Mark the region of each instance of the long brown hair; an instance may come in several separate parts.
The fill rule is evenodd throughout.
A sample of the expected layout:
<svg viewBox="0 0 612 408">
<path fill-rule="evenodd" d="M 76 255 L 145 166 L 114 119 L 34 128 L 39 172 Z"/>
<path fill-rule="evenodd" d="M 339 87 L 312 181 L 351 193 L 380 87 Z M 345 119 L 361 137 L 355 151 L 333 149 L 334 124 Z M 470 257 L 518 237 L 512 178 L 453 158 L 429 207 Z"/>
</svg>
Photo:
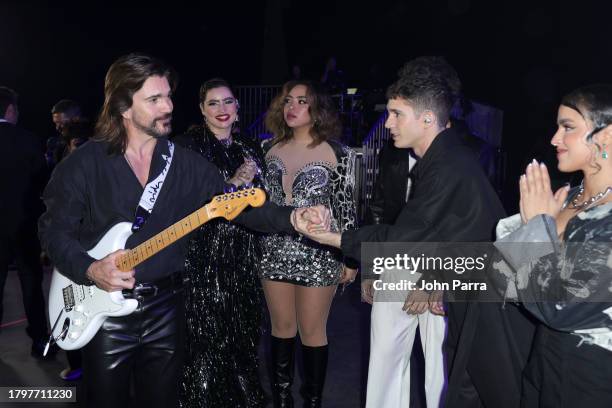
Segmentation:
<svg viewBox="0 0 612 408">
<path fill-rule="evenodd" d="M 313 139 L 312 146 L 316 146 L 322 142 L 340 136 L 341 130 L 341 124 L 332 100 L 330 96 L 319 83 L 313 81 L 303 80 L 292 80 L 284 84 L 280 93 L 274 98 L 266 115 L 265 123 L 267 128 L 274 136 L 272 143 L 274 144 L 288 141 L 293 135 L 293 131 L 286 123 L 284 117 L 284 110 L 285 100 L 290 91 L 296 86 L 302 85 L 307 88 L 306 96 L 309 107 L 309 113 L 313 121 L 313 125 L 310 130 L 310 134 Z"/>
<path fill-rule="evenodd" d="M 96 124 L 94 140 L 109 142 L 109 153 L 118 154 L 124 153 L 127 145 L 127 135 L 123 120 L 122 114 L 132 106 L 134 93 L 141 89 L 144 83 L 149 77 L 155 76 L 166 77 L 173 92 L 177 84 L 177 76 L 174 70 L 161 61 L 144 54 L 132 53 L 116 60 L 111 66 L 106 74 L 104 90 L 105 100 Z"/>
</svg>

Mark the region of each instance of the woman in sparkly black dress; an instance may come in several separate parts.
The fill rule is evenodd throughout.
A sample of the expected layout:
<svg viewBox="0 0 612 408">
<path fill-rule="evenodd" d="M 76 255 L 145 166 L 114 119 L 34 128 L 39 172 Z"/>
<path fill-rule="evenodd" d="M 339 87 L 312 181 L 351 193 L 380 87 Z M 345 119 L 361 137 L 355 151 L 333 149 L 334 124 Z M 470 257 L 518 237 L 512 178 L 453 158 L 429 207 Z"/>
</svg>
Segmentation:
<svg viewBox="0 0 612 408">
<path fill-rule="evenodd" d="M 302 347 L 304 379 L 301 392 L 304 399 L 304 407 L 320 407 L 328 356 L 328 343 L 326 333 L 326 324 L 332 300 L 338 283 L 353 282 L 356 274 L 356 262 L 344 259 L 338 250 L 322 246 L 309 239 L 293 235 L 274 234 L 264 237 L 260 270 L 264 291 L 271 319 L 272 390 L 275 407 L 292 407 L 291 386 L 293 378 L 294 345 L 296 335 L 299 330 Z M 341 130 L 339 120 L 332 107 L 331 99 L 318 84 L 307 81 L 290 81 L 284 85 L 281 92 L 272 103 L 266 118 L 266 125 L 275 137 L 265 146 L 267 167 L 265 184 L 270 200 L 276 204 L 298 207 L 322 205 L 332 210 L 332 229 L 337 231 L 355 228 L 356 221 L 354 195 L 355 177 L 355 154 L 351 149 L 331 139 L 339 135 Z"/>
<path fill-rule="evenodd" d="M 258 377 L 257 347 L 260 335 L 261 311 L 261 289 L 255 264 L 260 255 L 259 236 L 243 227 L 218 218 L 210 221 L 195 232 L 189 244 L 186 262 L 186 275 L 191 280 L 186 290 L 186 356 L 181 388 L 181 407 L 264 407 L 263 394 Z M 237 120 L 238 103 L 228 83 L 220 79 L 211 79 L 202 85 L 200 91 L 200 106 L 204 119 L 204 126 L 196 126 L 177 139 L 178 143 L 199 153 L 217 166 L 227 181 L 237 186 L 249 183 L 259 184 L 259 169 L 263 168 L 263 155 L 258 142 L 231 132 Z"/>
</svg>

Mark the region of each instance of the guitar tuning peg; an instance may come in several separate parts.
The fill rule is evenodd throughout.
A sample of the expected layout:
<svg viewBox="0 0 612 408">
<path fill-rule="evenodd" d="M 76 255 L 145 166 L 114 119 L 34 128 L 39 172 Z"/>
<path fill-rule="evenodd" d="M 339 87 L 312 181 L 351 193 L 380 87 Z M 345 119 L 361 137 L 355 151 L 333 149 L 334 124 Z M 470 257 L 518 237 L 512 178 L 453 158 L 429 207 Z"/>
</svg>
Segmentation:
<svg viewBox="0 0 612 408">
<path fill-rule="evenodd" d="M 233 185 L 227 185 L 224 189 L 224 193 L 226 194 L 235 192 L 236 190 L 237 192 L 237 187 Z"/>
</svg>

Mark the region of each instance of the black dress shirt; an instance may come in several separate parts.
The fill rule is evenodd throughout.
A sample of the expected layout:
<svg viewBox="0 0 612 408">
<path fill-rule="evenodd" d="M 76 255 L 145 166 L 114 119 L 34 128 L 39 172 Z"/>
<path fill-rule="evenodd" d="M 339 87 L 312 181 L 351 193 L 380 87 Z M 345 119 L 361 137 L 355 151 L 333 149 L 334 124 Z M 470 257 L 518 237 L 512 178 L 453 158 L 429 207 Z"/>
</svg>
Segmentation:
<svg viewBox="0 0 612 408">
<path fill-rule="evenodd" d="M 80 147 L 57 166 L 44 193 L 44 199 L 47 209 L 39 221 L 39 235 L 43 246 L 53 262 L 63 274 L 79 284 L 90 283 L 86 276 L 87 267 L 96 260 L 87 254 L 110 228 L 118 222 L 134 222 L 134 214 L 143 191 L 142 186 L 122 155 L 108 154 L 108 143 L 91 141 Z M 145 225 L 127 240 L 126 248 L 133 248 L 207 203 L 213 195 L 222 193 L 226 185 L 217 168 L 196 153 L 175 145 L 173 161 L 154 208 Z M 136 266 L 136 282 L 152 282 L 184 268 L 187 239 L 182 239 Z M 293 232 L 289 217 L 292 208 L 281 208 L 267 202 L 263 207 L 244 211 L 236 220 L 249 228 L 264 232 Z M 161 138 L 156 142 L 147 183 L 157 177 L 165 165 L 162 154 L 168 154 L 167 139 Z"/>
</svg>

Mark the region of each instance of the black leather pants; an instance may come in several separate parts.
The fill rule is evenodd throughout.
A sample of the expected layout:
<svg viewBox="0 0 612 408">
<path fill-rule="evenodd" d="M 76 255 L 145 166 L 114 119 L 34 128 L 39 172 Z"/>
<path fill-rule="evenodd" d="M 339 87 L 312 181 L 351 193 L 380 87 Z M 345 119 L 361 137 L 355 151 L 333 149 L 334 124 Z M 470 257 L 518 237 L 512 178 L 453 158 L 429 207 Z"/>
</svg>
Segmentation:
<svg viewBox="0 0 612 408">
<path fill-rule="evenodd" d="M 130 406 L 151 408 L 158 407 L 175 407 L 178 403 L 178 380 L 182 364 L 184 329 L 183 325 L 184 313 L 183 294 L 169 287 L 155 296 L 142 299 L 138 308 L 131 315 L 107 319 L 99 331 L 83 350 L 84 379 L 87 395 L 88 407 L 110 407 L 117 408 Z M 133 399 L 130 403 L 131 385 L 133 379 Z"/>
</svg>

